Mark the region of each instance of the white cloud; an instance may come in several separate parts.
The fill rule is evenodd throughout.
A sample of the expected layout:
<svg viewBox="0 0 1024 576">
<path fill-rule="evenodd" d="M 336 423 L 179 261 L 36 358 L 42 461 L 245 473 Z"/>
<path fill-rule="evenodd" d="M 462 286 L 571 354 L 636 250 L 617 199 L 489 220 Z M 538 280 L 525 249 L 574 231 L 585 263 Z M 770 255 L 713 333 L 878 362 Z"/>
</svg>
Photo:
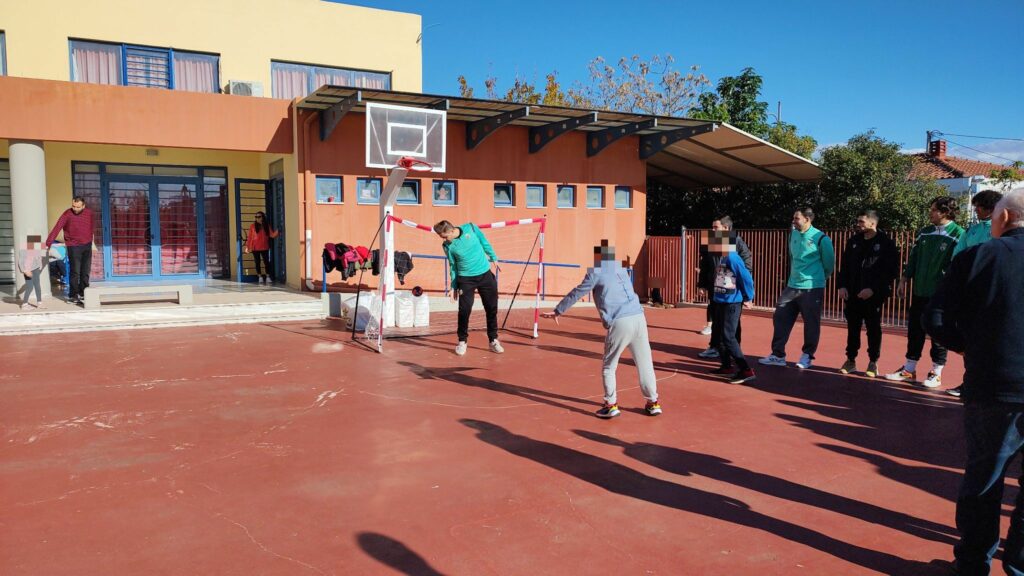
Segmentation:
<svg viewBox="0 0 1024 576">
<path fill-rule="evenodd" d="M 1000 164 L 1008 164 L 1013 161 L 1024 161 L 1024 142 L 1003 140 L 980 143 L 976 140 L 958 138 L 957 141 L 968 146 L 974 150 L 949 142 L 947 154 L 971 158 L 982 161 Z"/>
</svg>

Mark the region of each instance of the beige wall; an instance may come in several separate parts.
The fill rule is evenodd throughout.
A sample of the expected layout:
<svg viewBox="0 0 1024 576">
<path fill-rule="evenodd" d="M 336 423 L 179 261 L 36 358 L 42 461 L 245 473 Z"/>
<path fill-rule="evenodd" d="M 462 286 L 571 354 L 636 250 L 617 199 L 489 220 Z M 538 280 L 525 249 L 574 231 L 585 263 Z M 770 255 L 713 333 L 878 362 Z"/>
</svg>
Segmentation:
<svg viewBox="0 0 1024 576">
<path fill-rule="evenodd" d="M 221 88 L 230 80 L 261 81 L 266 95 L 271 95 L 271 59 L 386 72 L 392 72 L 392 89 L 419 92 L 422 86 L 422 54 L 417 38 L 422 28 L 420 15 L 352 6 L 320 0 L 177 0 L 168 3 L 149 0 L 1 0 L 0 5 L 0 29 L 6 33 L 8 75 L 55 80 L 70 80 L 68 38 L 73 38 L 164 47 L 220 54 Z"/>
</svg>

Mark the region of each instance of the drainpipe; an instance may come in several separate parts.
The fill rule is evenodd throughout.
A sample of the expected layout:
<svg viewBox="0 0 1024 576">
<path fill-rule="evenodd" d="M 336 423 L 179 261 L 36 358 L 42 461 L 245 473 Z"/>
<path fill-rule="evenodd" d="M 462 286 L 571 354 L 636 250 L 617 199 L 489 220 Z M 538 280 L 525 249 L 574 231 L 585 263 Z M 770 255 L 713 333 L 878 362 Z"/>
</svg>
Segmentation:
<svg viewBox="0 0 1024 576">
<path fill-rule="evenodd" d="M 311 226 L 312 218 L 310 211 L 311 204 L 308 198 L 309 132 L 310 123 L 319 114 L 310 112 L 308 116 L 303 123 L 302 138 L 302 166 L 300 167 L 302 175 L 302 195 L 305 235 L 305 268 L 304 272 L 306 287 L 311 291 L 315 290 L 312 275 L 312 244 L 313 238 Z"/>
</svg>

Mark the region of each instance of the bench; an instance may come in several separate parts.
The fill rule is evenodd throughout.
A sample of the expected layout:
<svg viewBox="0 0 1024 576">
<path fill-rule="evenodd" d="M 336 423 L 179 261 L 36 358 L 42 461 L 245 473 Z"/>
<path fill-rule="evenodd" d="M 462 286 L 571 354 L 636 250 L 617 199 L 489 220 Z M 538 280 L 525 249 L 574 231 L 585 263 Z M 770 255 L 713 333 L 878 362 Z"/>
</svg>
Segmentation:
<svg viewBox="0 0 1024 576">
<path fill-rule="evenodd" d="M 90 286 L 85 289 L 84 304 L 85 309 L 97 309 L 101 304 L 100 295 L 148 294 L 164 294 L 175 293 L 178 305 L 193 305 L 193 291 L 191 285 L 164 285 L 152 286 Z"/>
</svg>

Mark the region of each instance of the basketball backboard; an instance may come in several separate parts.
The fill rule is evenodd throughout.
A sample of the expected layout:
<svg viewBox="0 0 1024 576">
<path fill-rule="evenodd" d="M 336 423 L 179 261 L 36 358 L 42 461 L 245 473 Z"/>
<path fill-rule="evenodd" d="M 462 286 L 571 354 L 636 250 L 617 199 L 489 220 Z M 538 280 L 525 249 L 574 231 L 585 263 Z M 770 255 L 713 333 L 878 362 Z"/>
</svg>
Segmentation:
<svg viewBox="0 0 1024 576">
<path fill-rule="evenodd" d="M 444 172 L 446 156 L 446 111 L 437 110 L 368 102 L 366 106 L 366 167 L 389 169 L 396 167 L 402 158 L 410 158 L 429 164 L 432 172 Z"/>
</svg>

